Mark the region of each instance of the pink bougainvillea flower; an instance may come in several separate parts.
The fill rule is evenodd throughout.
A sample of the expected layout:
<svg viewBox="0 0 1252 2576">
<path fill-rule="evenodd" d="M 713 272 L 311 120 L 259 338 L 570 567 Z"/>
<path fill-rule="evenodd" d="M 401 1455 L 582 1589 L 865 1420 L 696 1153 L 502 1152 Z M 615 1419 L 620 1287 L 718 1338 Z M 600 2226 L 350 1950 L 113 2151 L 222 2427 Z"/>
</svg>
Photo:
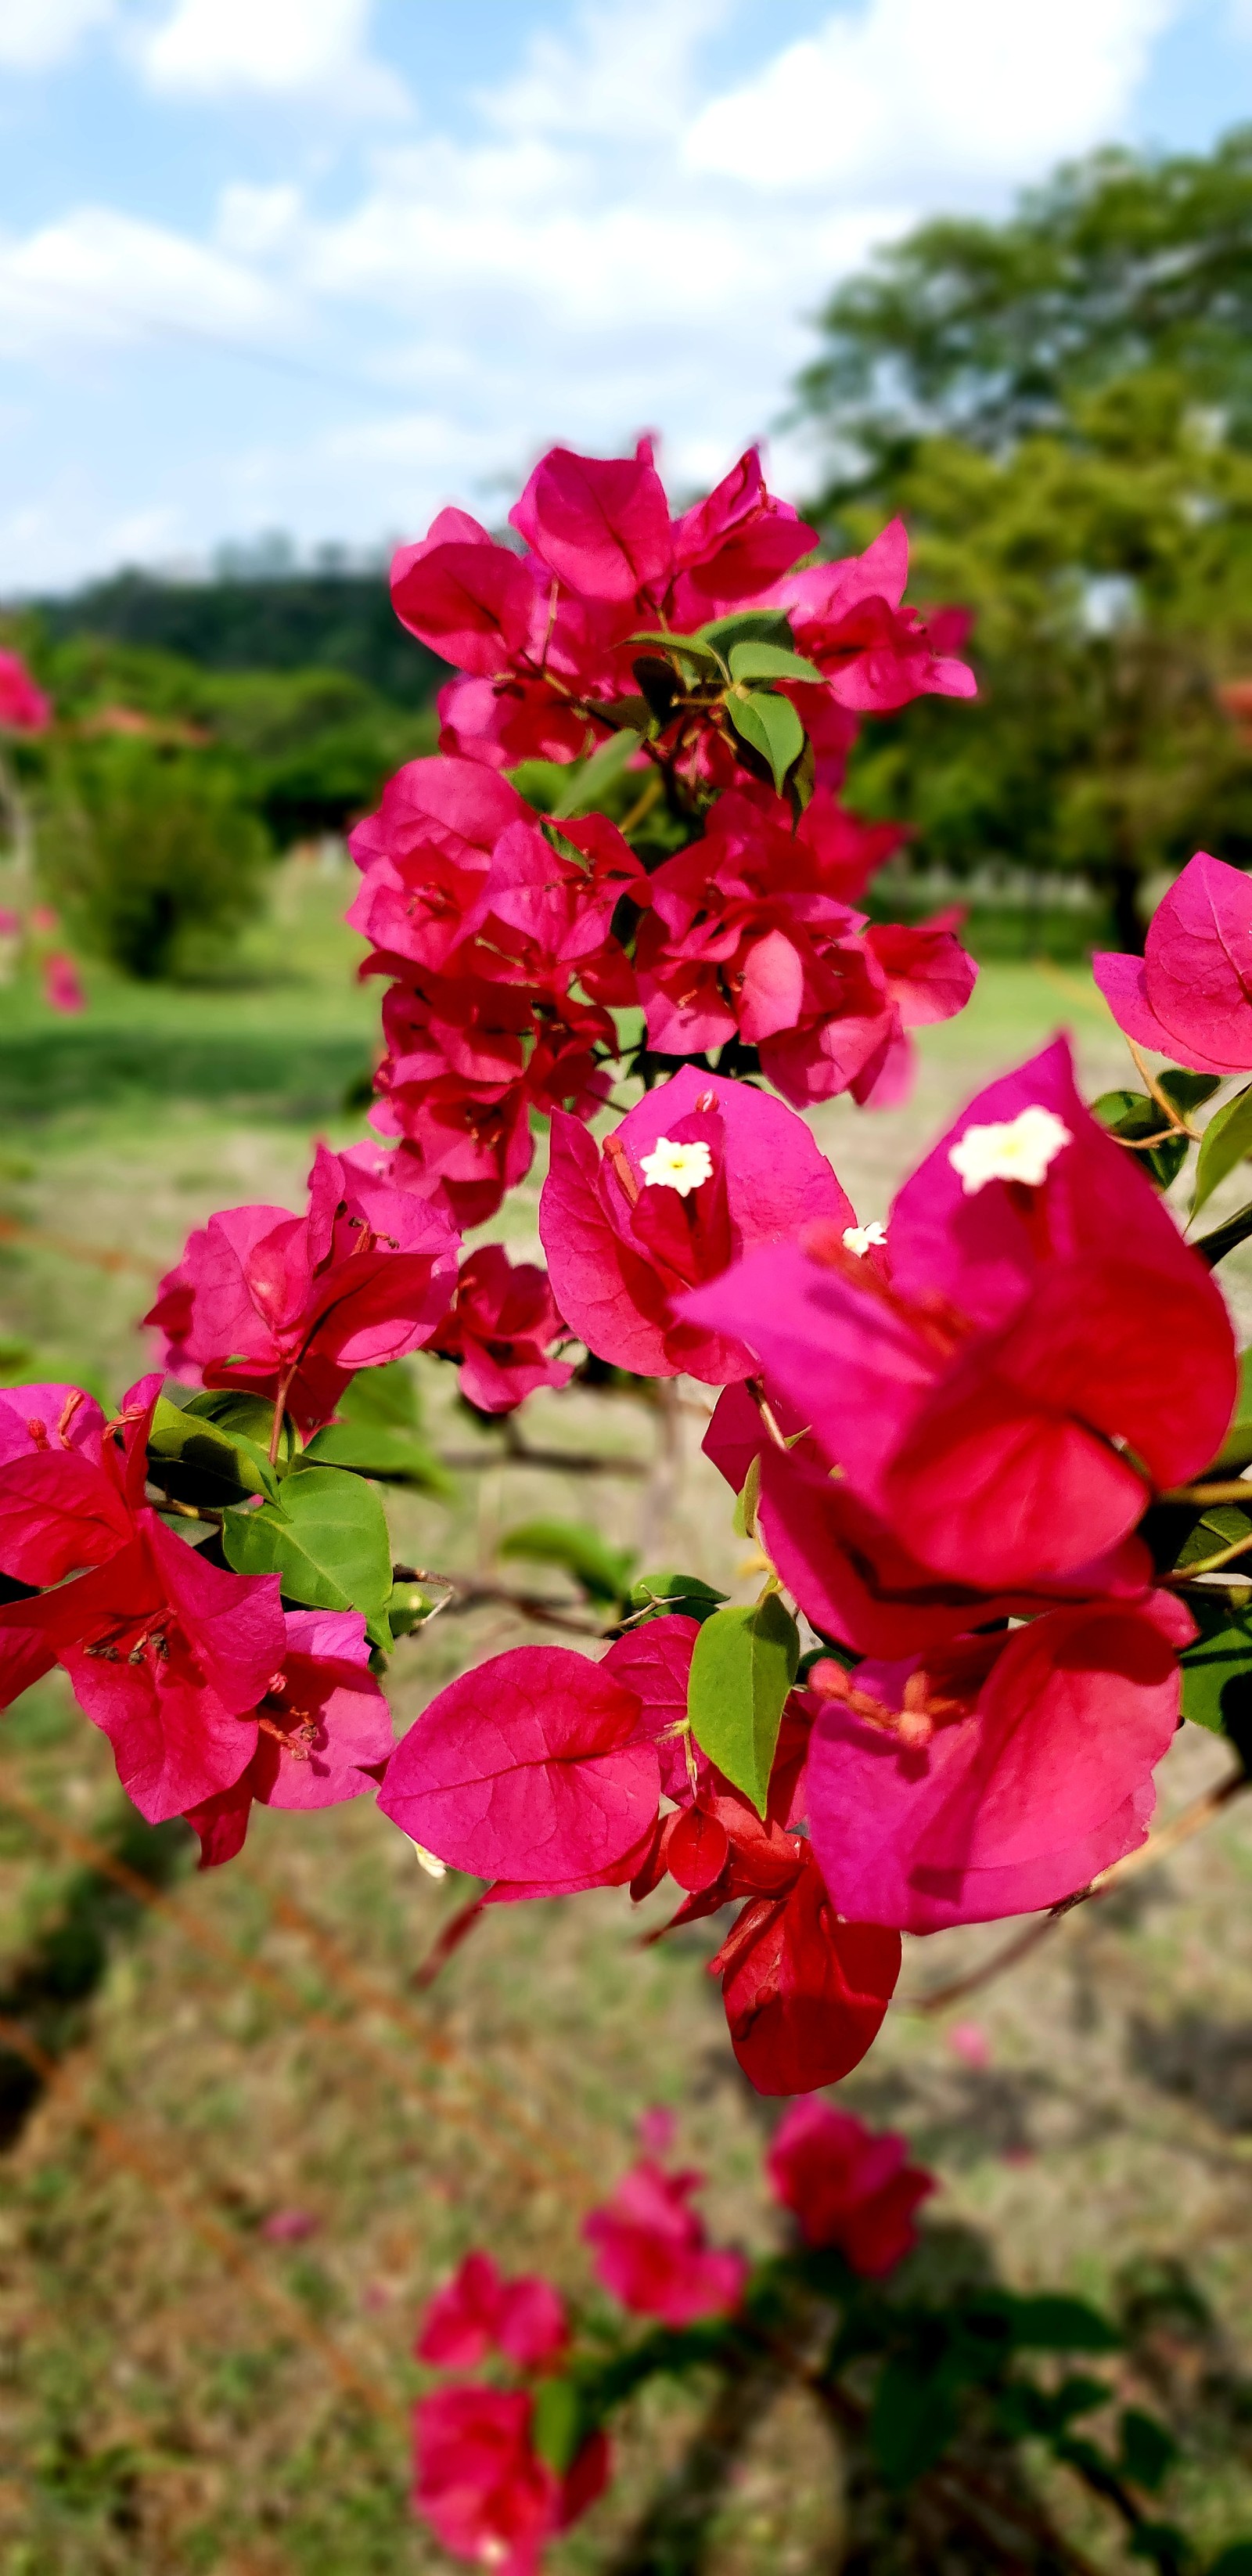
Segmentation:
<svg viewBox="0 0 1252 2576">
<path fill-rule="evenodd" d="M 460 1362 L 459 1392 L 481 1411 L 491 1414 L 509 1413 L 539 1386 L 564 1387 L 574 1372 L 572 1364 L 551 1357 L 551 1344 L 565 1331 L 545 1272 L 535 1264 L 513 1263 L 502 1245 L 485 1245 L 463 1259 L 454 1303 L 428 1347 Z"/>
<path fill-rule="evenodd" d="M 909 2165 L 907 2141 L 896 2133 L 873 2133 L 852 2115 L 810 2098 L 790 2106 L 775 2131 L 766 2156 L 766 2171 L 776 2198 L 793 2213 L 805 2243 L 815 2247 L 838 2246 L 858 2274 L 872 2278 L 885 2276 L 916 2244 L 915 2209 L 937 2186 L 927 2170 Z"/>
<path fill-rule="evenodd" d="M 488 872 L 496 845 L 510 826 L 533 823 L 534 816 L 518 792 L 477 763 L 439 756 L 406 763 L 387 783 L 379 810 L 354 829 L 349 843 L 364 880 L 347 919 L 380 950 L 436 973 L 443 972 L 478 927 Z"/>
<path fill-rule="evenodd" d="M 865 1661 L 848 1675 L 835 1663 L 818 1667 L 813 1684 L 820 1706 L 809 1757 L 807 1791 L 813 1846 L 836 1908 L 914 1932 L 1041 1909 L 1063 1901 L 1144 1840 L 1155 1802 L 1152 1774 L 1180 1723 L 1181 1682 L 1177 1653 L 1195 1634 L 1194 1621 L 1174 1595 L 1158 1591 L 1142 1604 L 1095 1603 L 1051 1611 L 1018 1629 L 963 1639 L 898 1662 Z"/>
<path fill-rule="evenodd" d="M 115 1451 L 106 1454 L 104 1416 L 95 1400 L 71 1385 L 46 1383 L 0 1389 L 0 1572 L 36 1587 L 59 1584 L 65 1576 L 99 1564 L 125 1546 L 133 1534 L 132 1514 Z"/>
<path fill-rule="evenodd" d="M 570 2337 L 564 2303 L 552 2284 L 539 2275 L 503 2276 L 488 2253 L 470 2252 L 450 2281 L 430 2300 L 415 2347 L 416 2358 L 435 2366 L 457 2369 L 474 2368 L 496 2349 L 522 2369 L 537 2369 L 554 2360 L 564 2349 Z"/>
<path fill-rule="evenodd" d="M 862 2060 L 878 2034 L 900 1972 L 899 1934 L 872 1921 L 847 1921 L 837 1914 L 815 1866 L 807 1862 L 784 1895 L 749 1900 L 709 1968 L 720 1976 L 728 2027 L 737 2061 L 757 2091 L 770 2095 L 792 2094 L 840 2080 Z"/>
<path fill-rule="evenodd" d="M 566 1892 L 571 1885 L 594 1884 L 642 1850 L 653 1828 L 661 1795 L 658 1755 L 643 1729 L 641 1699 L 609 1670 L 567 1649 L 525 1646 L 490 1659 L 443 1690 L 395 1748 L 380 1801 L 381 1808 L 412 1840 L 454 1867 L 491 1880 L 521 1883 L 529 1895 Z"/>
<path fill-rule="evenodd" d="M 442 1208 L 319 1146 L 310 1178 L 310 1203 L 304 1217 L 271 1206 L 249 1206 L 220 1213 L 190 1237 L 179 1265 L 162 1280 L 156 1304 L 143 1321 L 165 1333 L 165 1367 L 210 1386 L 236 1386 L 270 1396 L 284 1389 L 288 1408 L 302 1428 L 327 1420 L 350 1377 L 360 1368 L 384 1364 L 428 1342 L 447 1307 L 455 1284 L 457 1237 Z"/>
<path fill-rule="evenodd" d="M 77 1580 L 0 1610 L 0 1628 L 43 1639 L 43 1671 L 59 1661 L 85 1714 L 109 1737 L 122 1786 L 149 1823 L 180 1815 L 234 1783 L 250 1763 L 258 1741 L 257 1709 L 282 1662 L 285 1640 L 277 1574 L 246 1578 L 209 1564 L 146 1509 L 138 1510 L 131 1543 Z M 5 1695 L 37 1676 L 28 1666 L 22 1679 L 21 1649 L 6 1661 Z"/>
<path fill-rule="evenodd" d="M 772 600 L 788 614 L 799 651 L 822 670 L 829 693 L 842 708 L 857 712 L 887 713 L 926 692 L 967 698 L 976 694 L 976 681 L 969 667 L 942 648 L 952 640 L 951 612 L 939 612 L 938 633 L 932 638 L 919 612 L 901 606 L 908 573 L 908 541 L 903 521 L 895 519 L 861 556 L 790 572 L 773 591 Z M 806 697 L 817 695 L 814 683 L 787 689 L 804 715 Z"/>
<path fill-rule="evenodd" d="M 977 971 L 946 920 L 929 926 L 869 928 L 835 889 L 837 881 L 860 880 L 877 858 L 851 858 L 839 823 L 859 829 L 827 799 L 812 824 L 810 806 L 797 833 L 780 799 L 755 788 L 723 795 L 711 811 L 704 836 L 662 864 L 651 879 L 652 909 L 637 938 L 637 968 L 650 1045 L 664 1053 L 701 1052 L 736 1038 L 759 1049 L 762 1071 L 797 1107 L 851 1088 L 856 1098 L 890 1106 L 911 1081 L 912 1061 L 905 1028 L 955 1014 L 969 998 Z M 883 835 L 864 825 L 873 852 L 883 849 Z"/>
<path fill-rule="evenodd" d="M 638 1901 L 670 1876 L 688 1893 L 669 1929 L 718 1913 L 730 1901 L 747 1900 L 708 1972 L 719 1976 L 730 2035 L 738 2062 L 757 2090 L 769 2094 L 793 2093 L 838 2080 L 860 2062 L 878 2032 L 900 1970 L 900 1942 L 893 1930 L 837 1919 L 801 1825 L 811 1708 L 793 1698 L 782 1720 L 765 1819 L 679 1732 L 686 1714 L 686 1678 L 697 1629 L 695 1621 L 675 1616 L 651 1622 L 615 1644 L 605 1660 L 646 1695 L 646 1722 L 657 1732 L 666 1789 L 678 1811 L 658 1818 L 649 1849 L 632 1878 L 631 1893 Z"/>
<path fill-rule="evenodd" d="M 71 1016 L 81 1014 L 86 1008 L 86 998 L 76 965 L 71 957 L 63 951 L 56 951 L 44 960 L 42 971 L 45 998 L 50 1008 L 62 1015 Z"/>
<path fill-rule="evenodd" d="M 51 703 L 45 694 L 38 688 L 21 658 L 12 650 L 0 649 L 0 730 L 38 732 L 46 730 L 52 719 Z"/>
<path fill-rule="evenodd" d="M 655 2317 L 671 2327 L 681 2327 L 710 2316 L 733 2313 L 741 2299 L 749 2268 L 744 2257 L 732 2249 L 709 2246 L 702 2220 L 689 2204 L 705 2177 L 696 2170 L 668 2172 L 648 2158 L 642 2158 L 624 2176 L 609 2201 L 585 2218 L 582 2233 L 595 2250 L 594 2268 L 600 2281 L 632 2313 Z"/>
<path fill-rule="evenodd" d="M 1148 928 L 1144 957 L 1105 952 L 1092 958 L 1092 971 L 1118 1023 L 1130 1038 L 1191 1069 L 1225 1075 L 1252 1069 L 1252 879 L 1243 871 L 1202 852 L 1192 858 L 1156 909 Z"/>
<path fill-rule="evenodd" d="M 753 1364 L 741 1343 L 718 1330 L 692 1329 L 674 1302 L 695 1281 L 713 1279 L 751 1248 L 778 1243 L 805 1224 L 825 1219 L 840 1229 L 856 1222 L 850 1204 L 804 1123 L 782 1104 L 749 1087 L 685 1067 L 628 1113 L 601 1150 L 571 1117 L 554 1117 L 550 1169 L 541 1198 L 540 1226 L 556 1301 L 568 1324 L 598 1357 L 642 1374 L 672 1376 L 686 1371 L 712 1384 L 749 1375 Z"/>
<path fill-rule="evenodd" d="M 414 2410 L 416 2469 L 412 2503 L 447 2550 L 501 2576 L 537 2576 L 545 2542 L 589 2507 L 607 2483 L 610 2452 L 602 2434 L 592 2435 L 561 2480 L 540 2456 L 533 2443 L 533 2400 L 528 2392 L 469 2385 L 441 2389 L 419 2400 Z"/>
<path fill-rule="evenodd" d="M 267 2242 L 281 2245 L 300 2243 L 316 2232 L 319 2222 L 312 2212 L 296 2207 L 284 2207 L 270 2213 L 261 2223 L 260 2233 Z"/>
<path fill-rule="evenodd" d="M 1226 1308 L 1205 1264 L 1185 1245 L 1146 1176 L 1086 1111 L 1075 1089 L 1067 1044 L 1062 1040 L 979 1095 L 896 1197 L 880 1262 L 831 1226 L 790 1244 L 748 1253 L 720 1277 L 679 1297 L 678 1312 L 698 1326 L 741 1339 L 826 1469 L 842 1471 L 837 1513 L 863 1506 L 917 1564 L 966 1586 L 996 1590 L 1073 1580 L 1132 1532 L 1156 1490 L 1187 1481 L 1215 1457 L 1235 1405 L 1236 1353 Z M 1185 1372 L 1161 1365 L 1169 1348 L 1187 1351 Z"/>
<path fill-rule="evenodd" d="M 351 1167 L 386 1175 L 391 1185 L 447 1209 L 458 1231 L 486 1223 L 529 1169 L 534 1153 L 528 1085 L 521 1075 L 510 1084 L 473 1084 L 450 1072 L 436 1079 L 410 1085 L 388 1083 L 381 1105 L 370 1114 L 382 1136 L 400 1140 L 395 1151 L 369 1145 L 352 1149 L 344 1159 Z"/>
<path fill-rule="evenodd" d="M 369 1648 L 363 1618 L 355 1612 L 285 1611 L 286 1651 L 256 1710 L 258 1741 L 247 1767 L 230 1786 L 188 1811 L 187 1820 L 200 1837 L 202 1869 L 230 1860 L 243 1845 L 253 1801 L 287 1809 L 313 1810 L 364 1794 L 378 1785 L 394 1748 L 387 1699 L 368 1669 Z"/>
<path fill-rule="evenodd" d="M 623 1006 L 635 1001 L 635 984 L 624 952 L 610 934 L 615 907 L 624 895 L 642 910 L 651 900 L 651 879 L 614 824 L 601 814 L 557 826 L 564 848 L 555 845 L 534 817 L 508 827 L 496 844 L 483 893 L 482 949 L 496 973 L 506 973 L 535 988 L 563 993 L 575 972 L 592 998 Z"/>
<path fill-rule="evenodd" d="M 533 756 L 567 762 L 590 753 L 612 728 L 614 703 L 638 690 L 634 668 L 640 632 L 690 632 L 716 615 L 755 602 L 789 612 L 824 680 L 788 689 L 803 712 L 825 783 L 838 783 L 861 709 L 893 709 L 923 691 L 972 694 L 973 676 L 953 655 L 958 638 L 951 611 L 933 611 L 929 626 L 900 606 L 908 548 L 899 522 L 861 557 L 795 574 L 790 568 L 815 547 L 817 533 L 766 491 L 757 454 L 750 450 L 708 498 L 674 522 L 646 438 L 631 458 L 595 459 L 556 449 L 541 460 L 510 518 L 529 550 L 520 556 L 459 510 L 442 512 L 421 544 L 403 549 L 393 565 L 393 597 L 402 622 L 464 674 L 440 693 L 443 751 L 499 771 Z M 745 775 L 735 748 L 710 710 L 681 714 L 660 745 L 694 782 L 722 787 Z"/>
</svg>

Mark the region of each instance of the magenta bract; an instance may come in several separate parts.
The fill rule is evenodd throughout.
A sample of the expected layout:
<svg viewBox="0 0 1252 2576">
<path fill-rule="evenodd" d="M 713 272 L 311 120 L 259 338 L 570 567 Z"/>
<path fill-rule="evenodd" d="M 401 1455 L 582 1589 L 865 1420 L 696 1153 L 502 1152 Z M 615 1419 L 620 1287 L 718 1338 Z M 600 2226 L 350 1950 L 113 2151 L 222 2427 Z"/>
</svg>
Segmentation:
<svg viewBox="0 0 1252 2576">
<path fill-rule="evenodd" d="M 522 2369 L 535 2369 L 555 2359 L 565 2348 L 569 2331 L 564 2304 L 553 2286 L 539 2275 L 502 2276 L 489 2254 L 471 2252 L 456 2273 L 429 2303 L 415 2347 L 416 2358 L 436 2366 L 459 2369 L 476 2367 L 491 2352 L 498 2351 Z"/>
<path fill-rule="evenodd" d="M 388 1701 L 368 1669 L 369 1649 L 363 1617 L 353 1612 L 285 1611 L 286 1647 L 280 1668 L 272 1674 L 256 1710 L 257 1745 L 245 1769 L 229 1787 L 188 1810 L 187 1819 L 200 1838 L 202 1869 L 231 1859 L 243 1845 L 253 1802 L 289 1809 L 314 1810 L 365 1794 L 377 1786 L 394 1748 Z"/>
<path fill-rule="evenodd" d="M 513 1264 L 502 1245 L 482 1246 L 462 1261 L 454 1303 L 432 1340 L 430 1348 L 460 1362 L 459 1391 L 479 1410 L 493 1415 L 511 1411 L 540 1386 L 562 1388 L 573 1374 L 573 1364 L 552 1358 L 550 1345 L 565 1331 L 545 1272 L 535 1264 Z"/>
<path fill-rule="evenodd" d="M 822 1218 L 841 1228 L 855 1222 L 851 1206 L 804 1123 L 782 1104 L 752 1089 L 685 1067 L 631 1110 L 607 1142 L 604 1153 L 573 1119 L 554 1118 L 550 1171 L 541 1197 L 540 1226 L 556 1300 L 568 1324 L 598 1357 L 641 1373 L 673 1376 L 684 1370 L 714 1385 L 749 1374 L 751 1362 L 742 1346 L 721 1332 L 692 1329 L 676 1302 L 694 1282 L 716 1277 L 741 1256 Z M 649 1176 L 661 1146 L 679 1146 L 678 1182 Z"/>
<path fill-rule="evenodd" d="M 1199 1072 L 1226 1074 L 1252 1069 L 1252 882 L 1243 871 L 1201 852 L 1193 857 L 1159 904 L 1149 925 L 1143 958 L 1107 953 L 1093 957 L 1092 971 L 1119 1025 L 1133 1039 Z"/>
<path fill-rule="evenodd" d="M 997 1589 L 1071 1579 L 1135 1528 L 1153 1491 L 1194 1477 L 1217 1453 L 1235 1402 L 1236 1353 L 1225 1305 L 1204 1263 L 1184 1245 L 1146 1176 L 1088 1114 L 1075 1090 L 1066 1043 L 1062 1042 L 980 1094 L 897 1196 L 887 1228 L 887 1262 L 857 1258 L 834 1232 L 748 1255 L 724 1276 L 676 1300 L 684 1318 L 743 1340 L 823 1461 L 918 1563 L 962 1584 Z M 1043 1120 L 1044 1166 L 1020 1179 L 1014 1157 Z M 1186 1372 L 1161 1366 L 1168 1349 L 1187 1350 Z"/>
<path fill-rule="evenodd" d="M 585 2219 L 582 2234 L 595 2250 L 595 2272 L 605 2287 L 633 2313 L 655 2317 L 676 2328 L 703 2318 L 732 2312 L 739 2302 L 749 2268 L 743 2256 L 730 2249 L 710 2248 L 702 2221 L 689 2203 L 705 2177 L 695 2171 L 668 2172 L 646 2157 L 632 2166 L 608 2202 Z"/>
<path fill-rule="evenodd" d="M 872 2132 L 853 2116 L 812 2098 L 792 2104 L 775 2130 L 766 2158 L 766 2171 L 775 2196 L 794 2215 L 806 2245 L 839 2247 L 858 2274 L 882 2278 L 917 2242 L 913 2211 L 937 2187 L 933 2175 L 907 2163 L 907 2141 L 891 2132 Z"/>
<path fill-rule="evenodd" d="M 379 1805 L 412 1839 L 454 1867 L 488 1879 L 523 1883 L 537 1895 L 571 1881 L 592 1881 L 640 1845 L 655 1820 L 660 1794 L 658 1754 L 642 1732 L 640 1699 L 602 1668 L 566 1648 L 524 1647 L 491 1659 L 447 1686 L 404 1737 L 392 1757 Z"/>
</svg>

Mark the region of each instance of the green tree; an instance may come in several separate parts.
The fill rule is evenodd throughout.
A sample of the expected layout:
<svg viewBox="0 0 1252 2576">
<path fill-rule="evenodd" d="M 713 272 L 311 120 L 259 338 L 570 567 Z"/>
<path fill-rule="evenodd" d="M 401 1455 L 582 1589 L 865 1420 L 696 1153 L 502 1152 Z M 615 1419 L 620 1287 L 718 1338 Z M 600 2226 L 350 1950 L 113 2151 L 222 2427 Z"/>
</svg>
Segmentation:
<svg viewBox="0 0 1252 2576">
<path fill-rule="evenodd" d="M 84 943 L 126 973 L 144 980 L 178 978 L 221 953 L 260 904 L 271 846 L 262 822 L 241 803 L 231 770 L 195 751 L 168 750 L 149 741 L 115 739 L 63 745 L 50 765 L 39 837 L 40 872 Z"/>
<path fill-rule="evenodd" d="M 829 439 L 830 475 L 817 511 L 837 547 L 861 543 L 899 509 L 913 538 L 913 597 L 961 601 L 973 611 L 980 701 L 958 712 L 923 700 L 875 732 L 854 766 L 855 801 L 917 822 L 916 854 L 962 870 L 993 856 L 1041 870 L 1081 869 L 1105 895 L 1120 944 L 1140 941 L 1142 880 L 1204 846 L 1237 863 L 1252 863 L 1252 749 L 1222 704 L 1222 686 L 1252 673 L 1252 386 L 1245 335 L 1252 315 L 1252 130 L 1223 143 L 1209 160 L 1147 160 L 1103 153 L 1033 197 L 1005 224 L 930 224 L 837 293 L 826 313 L 827 354 L 803 382 L 802 399 Z"/>
</svg>

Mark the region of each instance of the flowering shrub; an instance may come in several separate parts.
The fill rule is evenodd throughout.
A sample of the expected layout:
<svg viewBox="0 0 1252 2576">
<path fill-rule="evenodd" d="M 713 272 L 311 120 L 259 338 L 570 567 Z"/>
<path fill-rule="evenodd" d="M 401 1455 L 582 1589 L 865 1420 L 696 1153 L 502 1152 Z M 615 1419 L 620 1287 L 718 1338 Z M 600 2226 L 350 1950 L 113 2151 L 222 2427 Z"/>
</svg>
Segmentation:
<svg viewBox="0 0 1252 2576">
<path fill-rule="evenodd" d="M 1169 2571 L 1193 2565 L 1183 2533 L 1159 2518 L 1153 2499 L 1177 2453 L 1166 2426 L 1134 2405 L 1121 2408 L 1112 2445 L 1080 2428 L 1115 2392 L 1090 2369 L 1058 2376 L 1057 2357 L 1115 2355 L 1121 2338 L 1109 2319 L 1082 2300 L 977 2287 L 934 2298 L 919 2260 L 915 2211 L 936 2185 L 899 2136 L 873 2132 L 847 2113 L 811 2099 L 791 2105 L 776 2127 L 765 2158 L 766 2182 L 789 2222 L 783 2249 L 750 2260 L 736 2248 L 711 2246 L 692 2200 L 704 2176 L 666 2168 L 646 2152 L 582 2226 L 598 2283 L 615 2305 L 594 2302 L 580 2319 L 541 2277 L 502 2278 L 490 2256 L 472 2251 L 427 2307 L 414 2350 L 433 2369 L 491 2374 L 430 2389 L 414 2406 L 414 2507 L 452 2554 L 510 2576 L 536 2576 L 546 2544 L 596 2502 L 614 2475 L 608 2428 L 651 2380 L 712 2385 L 798 2383 L 891 2495 L 936 2476 L 933 2500 L 948 2518 L 962 2515 L 985 2564 L 1003 2564 L 1004 2528 L 1021 2533 L 1027 2489 L 1013 2451 L 1024 2437 L 1049 2449 L 1122 2517 L 1134 2556 Z M 1086 2565 L 1071 2554 L 1042 2508 L 1027 2509 L 1032 2565 Z M 967 2490 L 958 2441 L 976 2427 L 979 2449 Z"/>
<path fill-rule="evenodd" d="M 59 1663 L 145 1817 L 187 1816 L 210 1866 L 240 1850 L 253 1801 L 297 1810 L 371 1793 L 430 1868 L 482 1882 L 441 1938 L 440 1958 L 492 1907 L 613 1886 L 642 1901 L 670 1882 L 676 1926 L 736 1910 L 712 1959 L 737 2060 L 762 2093 L 809 2096 L 862 2059 L 889 2008 L 905 1933 L 1069 1905 L 1145 1841 L 1157 1767 L 1185 1713 L 1235 1739 L 1252 1646 L 1240 1560 L 1252 1547 L 1252 1396 L 1213 1268 L 1252 1228 L 1252 1208 L 1190 1243 L 1160 1196 L 1198 1142 L 1193 1210 L 1252 1147 L 1252 1088 L 1194 1122 L 1228 1075 L 1252 1070 L 1252 894 L 1240 873 L 1200 856 L 1159 911 L 1144 959 L 1097 962 L 1122 1026 L 1182 1068 L 1085 1106 L 1063 1038 L 977 1095 L 878 1217 L 860 1219 L 800 1111 L 842 1091 L 870 1107 L 901 1098 L 914 1073 L 909 1029 L 961 1010 L 975 978 L 951 917 L 910 929 L 855 909 L 892 837 L 840 807 L 837 788 L 856 721 L 924 691 L 968 695 L 955 618 L 905 611 L 902 530 L 843 565 L 808 563 L 814 533 L 767 493 L 753 454 L 703 503 L 672 521 L 646 442 L 633 460 L 544 459 L 512 517 L 521 552 L 451 510 L 395 563 L 401 619 L 452 661 L 439 754 L 401 769 L 354 838 L 367 973 L 387 980 L 373 1138 L 314 1160 L 306 1209 L 234 1208 L 193 1234 L 148 1315 L 160 1362 L 109 1418 L 79 1389 L 40 1385 L 0 1391 L 0 1682 L 5 1702 Z M 762 1560 L 759 1598 L 735 1604 L 690 1575 L 644 1570 L 584 1528 L 533 1522 L 507 1545 L 564 1566 L 600 1619 L 601 1652 L 532 1643 L 459 1675 L 394 1745 L 381 1677 L 436 1604 L 483 1597 L 474 1579 L 395 1566 L 383 1500 L 388 1480 L 438 1487 L 404 1360 L 422 1347 L 454 1364 L 468 1405 L 508 1425 L 534 1389 L 607 1379 L 664 1402 L 679 1374 L 718 1391 L 705 1445 Z M 426 2400 L 418 2498 L 447 2544 L 523 2570 L 603 2480 L 599 2417 L 553 2448 L 532 2390 L 481 2388 Z M 668 2336 L 727 2331 L 756 2295 L 739 2254 L 706 2246 L 686 2175 L 644 2160 L 590 2225 L 601 2282 Z M 896 2261 L 926 2180 L 837 2114 L 795 2110 L 770 2150 L 773 2185 L 844 2286 Z M 504 2284 L 482 2258 L 427 2323 L 428 2359 L 501 2351 L 522 2369 L 557 2359 L 564 2328 L 542 2283 Z M 548 1270 L 461 1240 L 529 1169 L 539 1119 L 552 1121 L 539 1224 Z M 562 1604 L 518 1594 L 523 1612 L 570 1626 Z"/>
</svg>

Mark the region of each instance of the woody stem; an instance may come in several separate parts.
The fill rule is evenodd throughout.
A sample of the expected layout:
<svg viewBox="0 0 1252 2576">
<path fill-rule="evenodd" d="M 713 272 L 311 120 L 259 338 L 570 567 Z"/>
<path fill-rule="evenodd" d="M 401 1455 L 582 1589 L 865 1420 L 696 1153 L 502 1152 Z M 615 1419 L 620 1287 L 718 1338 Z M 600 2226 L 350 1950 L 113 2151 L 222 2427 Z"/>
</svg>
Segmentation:
<svg viewBox="0 0 1252 2576">
<path fill-rule="evenodd" d="M 787 1443 L 764 1391 L 760 1378 L 749 1377 L 745 1382 L 745 1389 L 758 1409 L 764 1426 L 772 1443 L 785 1454 L 787 1449 Z"/>
</svg>

